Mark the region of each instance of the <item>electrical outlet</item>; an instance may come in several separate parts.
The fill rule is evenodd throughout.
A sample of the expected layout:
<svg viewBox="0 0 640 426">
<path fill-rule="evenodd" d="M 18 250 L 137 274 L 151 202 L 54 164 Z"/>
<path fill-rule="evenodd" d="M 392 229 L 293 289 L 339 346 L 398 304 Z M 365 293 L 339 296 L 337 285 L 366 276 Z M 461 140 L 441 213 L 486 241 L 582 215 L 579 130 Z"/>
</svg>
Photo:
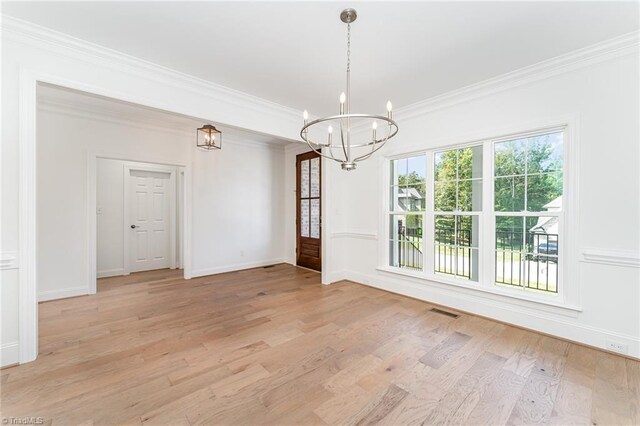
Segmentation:
<svg viewBox="0 0 640 426">
<path fill-rule="evenodd" d="M 624 354 L 628 354 L 628 345 L 620 342 L 611 341 L 607 341 L 606 344 L 606 349 L 616 352 Z"/>
<path fill-rule="evenodd" d="M 244 250 L 241 250 L 240 252 L 240 256 L 243 257 L 244 257 L 245 253 Z"/>
</svg>

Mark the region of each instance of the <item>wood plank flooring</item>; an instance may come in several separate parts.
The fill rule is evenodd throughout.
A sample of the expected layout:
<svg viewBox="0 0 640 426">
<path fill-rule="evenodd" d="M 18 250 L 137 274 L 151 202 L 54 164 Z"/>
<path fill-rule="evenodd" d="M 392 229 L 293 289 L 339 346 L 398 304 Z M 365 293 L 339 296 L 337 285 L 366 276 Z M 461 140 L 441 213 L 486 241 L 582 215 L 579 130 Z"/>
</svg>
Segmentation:
<svg viewBox="0 0 640 426">
<path fill-rule="evenodd" d="M 1 370 L 2 417 L 41 416 L 46 424 L 158 424 L 162 425 L 199 424 L 359 425 L 442 424 L 545 424 L 640 425 L 640 362 L 621 357 L 466 314 L 456 318 L 429 311 L 434 305 L 348 282 L 322 286 L 316 273 L 286 265 L 269 267 L 205 277 L 184 281 L 180 271 L 162 270 L 100 280 L 98 294 L 40 304 L 40 356 L 35 362 Z"/>
</svg>

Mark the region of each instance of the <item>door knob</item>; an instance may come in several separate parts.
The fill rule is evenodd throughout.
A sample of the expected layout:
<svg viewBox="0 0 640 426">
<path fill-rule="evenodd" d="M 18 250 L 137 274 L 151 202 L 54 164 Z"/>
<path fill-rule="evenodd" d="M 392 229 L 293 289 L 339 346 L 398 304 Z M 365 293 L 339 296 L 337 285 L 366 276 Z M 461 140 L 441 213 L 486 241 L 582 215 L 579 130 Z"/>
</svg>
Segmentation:
<svg viewBox="0 0 640 426">
<path fill-rule="evenodd" d="M 133 229 L 140 227 L 136 225 L 132 225 L 130 226 L 132 230 Z"/>
</svg>

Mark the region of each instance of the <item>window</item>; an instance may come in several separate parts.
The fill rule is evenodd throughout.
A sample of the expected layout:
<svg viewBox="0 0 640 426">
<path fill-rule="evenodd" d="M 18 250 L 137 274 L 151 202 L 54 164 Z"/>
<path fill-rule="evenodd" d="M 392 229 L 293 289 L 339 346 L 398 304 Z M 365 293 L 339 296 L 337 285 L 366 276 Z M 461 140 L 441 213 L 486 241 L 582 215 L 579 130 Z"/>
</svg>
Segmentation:
<svg viewBox="0 0 640 426">
<path fill-rule="evenodd" d="M 424 256 L 423 249 L 423 213 L 425 209 L 426 193 L 425 189 L 426 177 L 426 162 L 424 154 L 414 157 L 398 159 L 391 162 L 391 169 L 389 217 L 389 228 L 390 232 L 389 247 L 389 264 L 395 267 L 422 271 L 423 267 Z"/>
<path fill-rule="evenodd" d="M 394 270 L 411 270 L 413 275 L 463 285 L 509 295 L 516 289 L 533 298 L 554 296 L 561 292 L 561 278 L 564 208 L 563 204 L 564 178 L 564 128 L 512 137 L 488 140 L 474 144 L 414 154 L 409 157 L 391 159 L 389 163 L 390 178 L 387 188 L 389 196 L 386 227 L 388 232 L 387 265 Z"/>
<path fill-rule="evenodd" d="M 563 132 L 546 134 L 494 143 L 494 199 L 495 221 L 495 281 L 500 284 L 553 293 L 558 292 L 559 270 L 559 225 L 562 213 L 563 171 Z"/>
<path fill-rule="evenodd" d="M 452 275 L 460 278 L 478 281 L 479 277 L 478 245 L 479 237 L 479 215 L 482 210 L 482 145 L 434 153 L 434 272 Z"/>
</svg>

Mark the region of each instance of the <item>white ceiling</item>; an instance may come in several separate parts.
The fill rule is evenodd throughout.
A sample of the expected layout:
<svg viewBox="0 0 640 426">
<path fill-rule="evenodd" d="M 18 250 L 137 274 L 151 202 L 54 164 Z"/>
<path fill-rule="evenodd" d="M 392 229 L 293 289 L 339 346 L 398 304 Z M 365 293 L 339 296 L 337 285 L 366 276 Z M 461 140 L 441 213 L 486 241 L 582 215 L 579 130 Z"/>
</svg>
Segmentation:
<svg viewBox="0 0 640 426">
<path fill-rule="evenodd" d="M 337 112 L 338 97 L 344 86 L 346 27 L 337 18 L 343 7 L 356 7 L 359 16 L 352 29 L 352 111 L 383 112 L 386 100 L 391 99 L 397 108 L 511 71 L 638 29 L 638 2 L 550 2 L 353 2 L 2 2 L 3 13 L 33 22 L 113 49 L 300 110 L 307 108 L 314 116 Z"/>
<path fill-rule="evenodd" d="M 42 104 L 62 108 L 66 110 L 79 111 L 108 119 L 113 118 L 129 122 L 149 125 L 177 132 L 192 133 L 195 141 L 196 128 L 212 121 L 202 118 L 191 117 L 96 95 L 52 85 L 40 83 L 37 89 L 38 102 Z M 215 123 L 217 129 L 223 132 L 224 139 L 230 141 L 254 143 L 285 146 L 292 141 L 279 139 L 272 136 L 228 126 L 222 126 Z"/>
</svg>

